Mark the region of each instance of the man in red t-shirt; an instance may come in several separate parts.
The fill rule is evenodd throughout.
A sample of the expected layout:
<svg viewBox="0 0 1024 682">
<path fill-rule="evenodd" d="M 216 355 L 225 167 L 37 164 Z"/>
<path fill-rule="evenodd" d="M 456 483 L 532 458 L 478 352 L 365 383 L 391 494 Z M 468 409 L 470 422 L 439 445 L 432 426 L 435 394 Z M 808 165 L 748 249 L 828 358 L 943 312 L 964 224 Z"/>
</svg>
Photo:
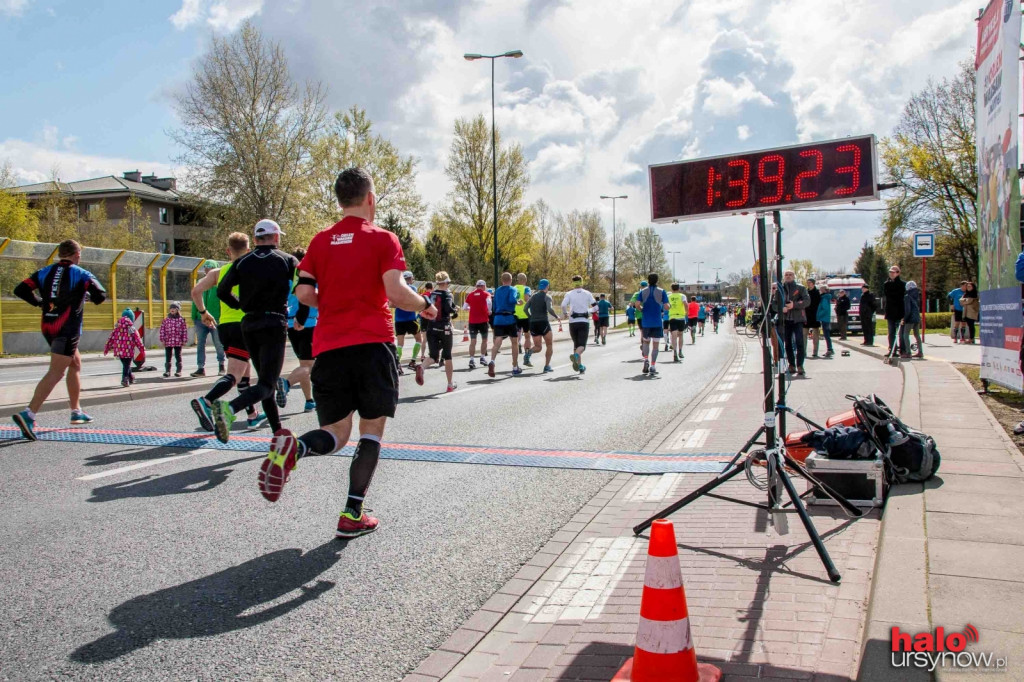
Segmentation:
<svg viewBox="0 0 1024 682">
<path fill-rule="evenodd" d="M 463 309 L 469 311 L 468 331 L 470 336 L 469 361 L 469 369 L 477 367 L 475 361 L 477 336 L 482 335 L 480 358 L 481 366 L 487 366 L 488 325 L 491 309 L 491 296 L 486 290 L 486 281 L 481 279 L 476 282 L 475 289 L 466 296 Z"/>
<path fill-rule="evenodd" d="M 375 531 L 379 520 L 363 512 L 363 501 L 379 458 L 380 444 L 387 418 L 395 415 L 398 396 L 398 374 L 393 321 L 388 302 L 400 309 L 419 312 L 424 319 L 433 319 L 438 313 L 429 300 L 410 289 L 401 279 L 407 264 L 397 236 L 374 225 L 376 198 L 372 179 L 365 170 L 353 167 L 340 173 L 333 188 L 344 216 L 340 222 L 315 236 L 300 264 L 295 294 L 301 303 L 320 310 L 313 338 L 314 364 L 310 375 L 320 428 L 296 437 L 289 429 L 276 430 L 258 478 L 261 495 L 276 502 L 298 460 L 305 456 L 332 454 L 346 444 L 351 433 L 354 412 L 358 412 L 360 437 L 351 463 L 347 501 L 339 520 L 336 537 L 353 538 Z"/>
</svg>

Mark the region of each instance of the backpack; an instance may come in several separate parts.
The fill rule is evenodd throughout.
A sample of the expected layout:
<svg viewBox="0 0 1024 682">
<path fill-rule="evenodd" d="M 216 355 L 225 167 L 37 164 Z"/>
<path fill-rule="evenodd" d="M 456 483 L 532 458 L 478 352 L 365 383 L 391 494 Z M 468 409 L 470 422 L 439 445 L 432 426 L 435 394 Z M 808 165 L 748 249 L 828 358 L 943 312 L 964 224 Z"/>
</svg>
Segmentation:
<svg viewBox="0 0 1024 682">
<path fill-rule="evenodd" d="M 891 409 L 878 396 L 872 395 L 868 397 L 848 396 L 853 402 L 854 411 L 872 443 L 883 454 L 887 478 L 890 483 L 923 482 L 933 477 L 940 465 L 941 456 L 932 437 L 908 427 L 894 415 Z"/>
<path fill-rule="evenodd" d="M 876 451 L 863 429 L 853 426 L 836 425 L 823 430 L 809 432 L 801 438 L 802 442 L 814 448 L 816 452 L 823 454 L 830 459 L 873 459 Z"/>
</svg>

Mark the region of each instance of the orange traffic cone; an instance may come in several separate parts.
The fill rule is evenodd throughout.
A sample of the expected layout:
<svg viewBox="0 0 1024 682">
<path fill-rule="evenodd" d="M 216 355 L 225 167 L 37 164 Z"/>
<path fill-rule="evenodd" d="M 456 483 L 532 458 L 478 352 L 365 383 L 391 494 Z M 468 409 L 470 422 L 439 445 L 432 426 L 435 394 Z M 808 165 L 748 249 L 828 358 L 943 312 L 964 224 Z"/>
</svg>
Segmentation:
<svg viewBox="0 0 1024 682">
<path fill-rule="evenodd" d="M 717 682 L 721 677 L 721 670 L 709 664 L 698 664 L 691 633 L 673 525 L 669 520 L 659 519 L 652 526 L 634 657 L 629 659 L 614 677 L 612 682 L 642 682 L 653 681 L 676 682 Z"/>
<path fill-rule="evenodd" d="M 464 325 L 464 332 L 462 342 L 465 343 L 469 341 L 468 327 Z"/>
</svg>

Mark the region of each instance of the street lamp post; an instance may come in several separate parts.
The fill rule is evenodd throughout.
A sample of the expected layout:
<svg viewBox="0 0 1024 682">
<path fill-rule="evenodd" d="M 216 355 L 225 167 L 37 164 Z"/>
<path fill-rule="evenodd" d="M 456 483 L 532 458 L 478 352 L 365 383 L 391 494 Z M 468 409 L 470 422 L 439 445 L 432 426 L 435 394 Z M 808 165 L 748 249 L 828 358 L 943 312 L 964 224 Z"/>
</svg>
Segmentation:
<svg viewBox="0 0 1024 682">
<path fill-rule="evenodd" d="M 491 59 L 492 91 L 492 191 L 493 215 L 493 233 L 494 287 L 497 288 L 500 284 L 499 279 L 498 224 L 496 178 L 496 153 L 495 100 L 495 74 L 494 63 L 497 58 L 507 57 L 512 58 L 520 58 L 524 53 L 520 50 L 515 50 L 497 55 L 484 55 L 473 53 L 464 53 L 464 59 L 471 61 L 482 59 Z"/>
<path fill-rule="evenodd" d="M 719 275 L 719 271 L 724 268 L 720 267 L 714 267 L 712 268 L 715 272 L 715 279 L 716 287 L 719 298 L 719 302 L 721 302 L 721 289 Z"/>
<path fill-rule="evenodd" d="M 700 295 L 701 291 L 700 286 L 700 265 L 704 263 L 704 261 L 693 261 L 693 264 L 697 264 L 697 276 L 696 285 L 697 295 Z"/>
<path fill-rule="evenodd" d="M 672 278 L 673 282 L 676 282 L 676 273 L 675 260 L 675 256 L 681 254 L 682 252 L 677 251 L 673 252 L 666 252 L 672 256 Z"/>
<path fill-rule="evenodd" d="M 617 199 L 628 199 L 627 195 L 612 196 L 606 195 L 601 195 L 599 199 L 611 199 L 613 203 L 613 242 L 612 246 L 613 256 L 612 290 L 613 318 L 613 327 L 617 325 L 617 252 L 616 229 L 616 205 L 615 203 Z"/>
</svg>

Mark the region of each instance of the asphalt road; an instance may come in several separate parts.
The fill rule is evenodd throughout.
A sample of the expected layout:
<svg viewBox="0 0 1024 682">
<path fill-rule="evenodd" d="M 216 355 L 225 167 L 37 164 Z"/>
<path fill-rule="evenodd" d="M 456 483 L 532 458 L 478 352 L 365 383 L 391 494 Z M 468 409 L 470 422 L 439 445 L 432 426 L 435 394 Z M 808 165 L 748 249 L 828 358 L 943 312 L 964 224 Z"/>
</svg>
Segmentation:
<svg viewBox="0 0 1024 682">
<path fill-rule="evenodd" d="M 272 506 L 258 495 L 254 481 L 260 458 L 250 453 L 52 443 L 0 443 L 8 479 L 0 503 L 0 567 L 8 585 L 0 594 L 0 679 L 318 679 L 395 680 L 413 668 L 530 558 L 611 477 L 610 473 L 382 460 L 367 501 L 383 522 L 378 533 L 346 543 L 333 541 L 333 527 L 345 492 L 348 458 L 328 457 L 304 459 L 281 501 Z M 447 395 L 442 370 L 429 370 L 424 388 L 403 377 L 402 407 L 385 436 L 391 441 L 640 450 L 716 375 L 734 351 L 734 339 L 724 335 L 701 338 L 679 366 L 663 361 L 659 379 L 642 377 L 634 340 L 618 334 L 606 347 L 587 349 L 585 377 L 572 374 L 565 352 L 555 358 L 556 373 L 509 377 L 509 357 L 499 359 L 499 376 L 491 381 L 482 370 L 457 372 L 460 389 Z M 94 407 L 95 426 L 179 430 L 196 428 L 185 397 Z M 302 402 L 296 397 L 285 412 L 294 431 L 313 427 L 313 415 L 294 414 Z"/>
</svg>

